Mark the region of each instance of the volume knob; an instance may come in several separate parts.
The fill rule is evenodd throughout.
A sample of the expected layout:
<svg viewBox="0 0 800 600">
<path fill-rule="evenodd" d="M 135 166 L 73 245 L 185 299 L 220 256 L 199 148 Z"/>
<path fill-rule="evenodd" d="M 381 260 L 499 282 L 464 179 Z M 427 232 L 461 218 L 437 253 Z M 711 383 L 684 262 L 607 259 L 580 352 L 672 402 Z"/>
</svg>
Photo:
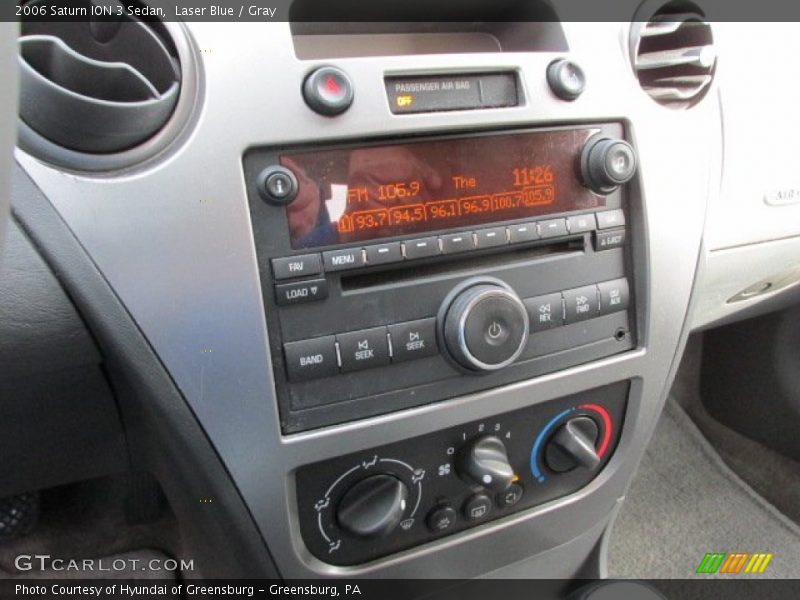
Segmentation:
<svg viewBox="0 0 800 600">
<path fill-rule="evenodd" d="M 463 367 L 473 371 L 490 371 L 502 368 L 512 363 L 523 350 L 528 339 L 529 325 L 527 310 L 515 292 L 503 285 L 491 283 L 480 283 L 467 288 L 458 294 L 446 308 L 443 330 L 444 341 L 453 359 Z"/>
</svg>

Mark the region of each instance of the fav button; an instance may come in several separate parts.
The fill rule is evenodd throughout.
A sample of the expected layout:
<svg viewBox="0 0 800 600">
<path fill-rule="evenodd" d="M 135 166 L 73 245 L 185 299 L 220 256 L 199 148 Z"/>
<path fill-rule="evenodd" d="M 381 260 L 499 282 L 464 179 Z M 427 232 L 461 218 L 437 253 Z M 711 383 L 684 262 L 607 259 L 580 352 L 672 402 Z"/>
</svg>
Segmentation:
<svg viewBox="0 0 800 600">
<path fill-rule="evenodd" d="M 320 338 L 291 342 L 284 344 L 284 351 L 288 376 L 291 381 L 302 381 L 338 374 L 338 368 L 335 347 L 335 336 L 326 336 Z"/>
<path fill-rule="evenodd" d="M 327 116 L 334 116 L 342 113 L 348 109 L 353 102 L 354 94 L 352 83 L 346 73 L 336 67 L 321 67 L 312 72 L 306 79 L 303 86 L 303 96 L 308 106 L 317 113 Z"/>
<path fill-rule="evenodd" d="M 318 275 L 323 271 L 319 254 L 307 254 L 288 257 L 275 258 L 271 260 L 274 279 L 279 280 L 309 276 Z"/>
<path fill-rule="evenodd" d="M 386 326 L 339 334 L 335 335 L 338 342 L 343 372 L 350 372 L 389 364 L 390 358 Z"/>
<path fill-rule="evenodd" d="M 391 339 L 393 353 L 392 358 L 394 362 L 401 362 L 438 354 L 435 328 L 436 318 L 428 318 L 410 322 L 395 324 L 388 327 Z"/>
</svg>

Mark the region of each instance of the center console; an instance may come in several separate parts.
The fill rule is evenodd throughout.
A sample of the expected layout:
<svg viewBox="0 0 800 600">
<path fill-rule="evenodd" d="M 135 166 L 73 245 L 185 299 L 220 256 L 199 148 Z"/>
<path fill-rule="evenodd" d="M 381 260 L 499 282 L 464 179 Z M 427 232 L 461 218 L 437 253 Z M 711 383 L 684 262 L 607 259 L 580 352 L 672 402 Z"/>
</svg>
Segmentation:
<svg viewBox="0 0 800 600">
<path fill-rule="evenodd" d="M 632 200 L 623 184 L 634 176 L 637 160 L 620 123 L 515 131 L 384 142 L 337 147 L 260 149 L 249 152 L 244 161 L 265 306 L 283 431 L 290 433 L 407 408 L 532 377 L 627 350 L 636 346 L 629 236 L 625 215 Z"/>
</svg>

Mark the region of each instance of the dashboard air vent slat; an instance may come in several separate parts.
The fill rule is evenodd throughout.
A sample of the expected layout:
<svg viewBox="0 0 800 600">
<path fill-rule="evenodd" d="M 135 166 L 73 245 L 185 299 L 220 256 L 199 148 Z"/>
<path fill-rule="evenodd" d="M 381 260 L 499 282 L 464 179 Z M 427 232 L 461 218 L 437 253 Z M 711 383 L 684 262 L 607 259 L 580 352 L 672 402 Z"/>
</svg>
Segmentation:
<svg viewBox="0 0 800 600">
<path fill-rule="evenodd" d="M 131 17 L 122 17 L 117 20 L 72 22 L 22 21 L 19 44 L 20 88 L 20 119 L 46 141 L 68 150 L 93 154 L 107 154 L 125 151 L 154 136 L 165 124 L 174 110 L 180 93 L 182 73 L 174 45 L 157 23 L 147 23 Z M 41 0 L 33 0 L 30 4 L 42 4 Z M 92 0 L 77 0 L 88 5 Z"/>
<path fill-rule="evenodd" d="M 631 49 L 634 70 L 642 88 L 657 102 L 673 108 L 687 108 L 700 100 L 712 84 L 716 61 L 716 55 L 711 28 L 699 10 L 681 10 L 688 7 L 687 2 L 671 2 L 661 8 L 647 20 L 633 24 L 631 38 Z"/>
</svg>

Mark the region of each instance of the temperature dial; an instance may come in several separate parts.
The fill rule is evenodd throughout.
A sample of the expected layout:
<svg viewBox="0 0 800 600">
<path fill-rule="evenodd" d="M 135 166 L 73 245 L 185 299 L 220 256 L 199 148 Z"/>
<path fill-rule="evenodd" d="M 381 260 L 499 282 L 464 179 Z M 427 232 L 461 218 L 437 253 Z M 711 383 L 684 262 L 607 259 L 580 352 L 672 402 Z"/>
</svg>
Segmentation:
<svg viewBox="0 0 800 600">
<path fill-rule="evenodd" d="M 545 450 L 545 461 L 550 469 L 556 472 L 566 472 L 579 466 L 591 470 L 598 466 L 601 460 L 595 448 L 598 438 L 598 426 L 591 417 L 579 416 L 569 420 L 554 433 Z"/>
<path fill-rule="evenodd" d="M 458 457 L 457 467 L 460 475 L 466 479 L 496 492 L 501 492 L 507 490 L 513 481 L 514 474 L 513 469 L 509 462 L 505 446 L 497 436 L 483 436 L 472 441 L 462 448 Z"/>
<path fill-rule="evenodd" d="M 346 531 L 357 538 L 369 538 L 385 536 L 392 532 L 401 521 L 406 508 L 409 494 L 407 486 L 397 478 L 388 474 L 379 474 L 365 478 L 354 485 L 344 494 L 337 508 L 337 518 L 339 525 Z"/>
</svg>

